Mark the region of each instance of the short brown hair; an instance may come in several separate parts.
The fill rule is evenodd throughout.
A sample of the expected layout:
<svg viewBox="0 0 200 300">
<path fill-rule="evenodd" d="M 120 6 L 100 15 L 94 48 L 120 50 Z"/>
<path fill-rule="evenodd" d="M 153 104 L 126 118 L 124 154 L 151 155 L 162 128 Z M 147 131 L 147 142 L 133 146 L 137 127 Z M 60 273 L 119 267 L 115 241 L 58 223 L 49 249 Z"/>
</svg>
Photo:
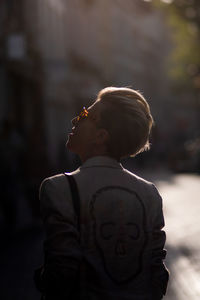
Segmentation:
<svg viewBox="0 0 200 300">
<path fill-rule="evenodd" d="M 130 88 L 107 87 L 100 91 L 97 96 L 97 102 L 101 103 L 101 116 L 100 125 L 107 130 L 110 136 L 108 147 L 109 154 L 118 159 L 129 156 L 134 156 L 140 152 L 149 149 L 149 136 L 152 128 L 153 120 L 148 103 L 142 95 L 137 91 Z"/>
</svg>

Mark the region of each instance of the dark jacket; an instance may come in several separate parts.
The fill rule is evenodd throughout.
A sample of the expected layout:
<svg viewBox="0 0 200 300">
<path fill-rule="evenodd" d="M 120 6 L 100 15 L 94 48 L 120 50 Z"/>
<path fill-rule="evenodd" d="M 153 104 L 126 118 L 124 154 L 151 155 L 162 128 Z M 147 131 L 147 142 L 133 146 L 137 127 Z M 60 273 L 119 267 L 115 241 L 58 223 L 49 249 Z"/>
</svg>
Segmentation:
<svg viewBox="0 0 200 300">
<path fill-rule="evenodd" d="M 48 295 L 47 299 L 67 299 L 71 293 L 80 289 L 81 293 L 81 299 L 104 300 L 151 300 L 161 299 L 165 293 L 168 280 L 168 272 L 163 262 L 166 255 L 164 248 L 166 236 L 163 230 L 164 222 L 162 207 L 162 200 L 157 190 L 153 184 L 138 177 L 125 169 L 116 161 L 108 157 L 93 157 L 85 162 L 79 169 L 72 173 L 78 186 L 81 206 L 81 215 L 80 219 L 81 229 L 77 231 L 77 217 L 74 211 L 69 185 L 64 174 L 57 175 L 43 180 L 40 191 L 41 211 L 46 233 L 46 239 L 44 243 L 45 257 L 45 265 L 43 276 L 44 289 Z"/>
</svg>

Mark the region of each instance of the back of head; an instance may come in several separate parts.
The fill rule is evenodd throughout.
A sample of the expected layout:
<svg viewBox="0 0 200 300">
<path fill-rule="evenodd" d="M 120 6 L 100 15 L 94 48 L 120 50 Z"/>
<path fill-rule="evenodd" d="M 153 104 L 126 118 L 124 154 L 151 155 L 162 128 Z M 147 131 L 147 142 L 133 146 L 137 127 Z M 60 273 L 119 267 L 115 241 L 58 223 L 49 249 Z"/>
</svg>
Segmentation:
<svg viewBox="0 0 200 300">
<path fill-rule="evenodd" d="M 99 92 L 97 98 L 97 102 L 101 103 L 101 118 L 100 125 L 108 131 L 110 137 L 108 145 L 108 152 L 114 157 L 118 159 L 129 156 L 134 156 L 140 152 L 149 149 L 149 137 L 153 122 L 149 106 L 146 100 L 138 91 L 128 88 L 107 87 Z"/>
</svg>

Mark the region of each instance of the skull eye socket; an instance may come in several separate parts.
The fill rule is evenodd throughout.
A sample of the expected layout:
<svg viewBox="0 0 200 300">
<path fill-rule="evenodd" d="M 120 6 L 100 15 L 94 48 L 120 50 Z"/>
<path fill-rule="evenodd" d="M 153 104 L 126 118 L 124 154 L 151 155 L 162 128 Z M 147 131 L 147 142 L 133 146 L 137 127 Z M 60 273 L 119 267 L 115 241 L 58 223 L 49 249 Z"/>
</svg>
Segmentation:
<svg viewBox="0 0 200 300">
<path fill-rule="evenodd" d="M 114 234 L 115 224 L 111 222 L 109 222 L 101 224 L 100 229 L 100 234 L 103 239 L 108 240 L 112 238 Z"/>
<path fill-rule="evenodd" d="M 138 239 L 140 235 L 140 231 L 138 225 L 134 223 L 128 223 L 126 224 L 127 226 L 127 233 L 130 238 L 134 240 L 137 240 Z"/>
</svg>

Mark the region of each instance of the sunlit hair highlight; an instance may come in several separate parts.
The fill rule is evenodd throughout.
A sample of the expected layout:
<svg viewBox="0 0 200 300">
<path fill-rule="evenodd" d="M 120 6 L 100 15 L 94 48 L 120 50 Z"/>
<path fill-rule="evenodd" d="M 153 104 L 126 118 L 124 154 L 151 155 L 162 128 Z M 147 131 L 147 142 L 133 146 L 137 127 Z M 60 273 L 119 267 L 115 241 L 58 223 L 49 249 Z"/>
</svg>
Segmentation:
<svg viewBox="0 0 200 300">
<path fill-rule="evenodd" d="M 110 137 L 108 145 L 108 150 L 112 156 L 118 159 L 129 156 L 134 156 L 139 153 L 150 148 L 149 139 L 153 121 L 149 106 L 147 102 L 140 92 L 137 91 L 130 88 L 120 87 L 109 87 L 102 89 L 98 94 L 96 103 L 101 103 L 101 119 L 99 125 L 107 130 Z"/>
</svg>

